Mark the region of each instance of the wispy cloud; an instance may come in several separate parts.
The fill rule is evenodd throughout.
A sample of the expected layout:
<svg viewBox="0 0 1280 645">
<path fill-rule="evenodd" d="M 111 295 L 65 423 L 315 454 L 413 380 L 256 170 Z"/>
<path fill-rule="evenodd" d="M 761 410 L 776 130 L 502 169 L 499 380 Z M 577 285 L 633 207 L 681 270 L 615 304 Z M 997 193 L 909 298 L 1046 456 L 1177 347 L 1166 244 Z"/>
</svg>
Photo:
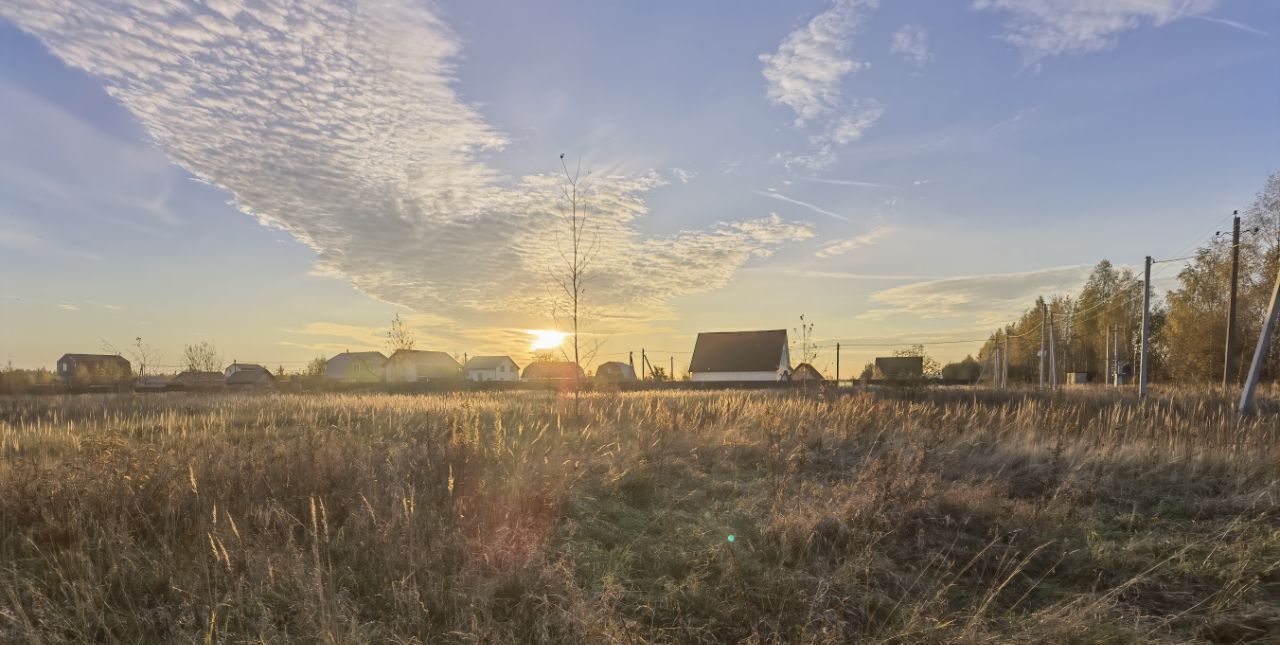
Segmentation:
<svg viewBox="0 0 1280 645">
<path fill-rule="evenodd" d="M 889 227 L 878 227 L 866 233 L 848 238 L 825 243 L 815 253 L 816 257 L 822 258 L 845 254 L 854 250 L 874 245 L 884 238 L 893 233 L 896 229 Z"/>
<path fill-rule="evenodd" d="M 548 268 L 558 262 L 559 197 L 555 174 L 506 179 L 481 160 L 509 143 L 452 87 L 460 40 L 433 10 L 413 1 L 219 4 L 179 11 L 163 0 L 125 4 L 104 0 L 11 0 L 0 5 L 0 15 L 37 37 L 59 58 L 100 78 L 110 93 L 128 108 L 170 158 L 207 183 L 229 190 L 238 206 L 265 225 L 282 229 L 316 251 L 318 272 L 341 276 L 370 296 L 463 321 L 516 312 L 532 327 L 546 322 Z M 671 297 L 724 286 L 747 261 L 812 232 L 804 225 L 772 218 L 722 222 L 704 230 L 646 237 L 635 224 L 649 212 L 643 196 L 664 181 L 656 172 L 622 175 L 601 172 L 591 178 L 591 235 L 600 239 L 591 302 L 601 316 L 655 318 L 668 315 Z"/>
<path fill-rule="evenodd" d="M 1004 39 L 1021 50 L 1027 63 L 1033 66 L 1048 57 L 1095 52 L 1113 47 L 1121 34 L 1148 24 L 1158 27 L 1182 18 L 1206 13 L 1218 6 L 1216 0 L 1035 0 L 974 0 L 975 9 L 1001 11 L 1011 14 Z"/>
<path fill-rule="evenodd" d="M 848 217 L 822 208 L 813 204 L 786 196 L 772 189 L 765 191 L 753 191 L 757 194 L 800 206 L 817 213 L 825 215 L 844 221 L 849 221 Z"/>
<path fill-rule="evenodd" d="M 1270 37 L 1270 33 L 1241 22 L 1222 18 L 1206 16 L 1194 16 L 1198 19 L 1226 26 L 1237 30 L 1256 35 Z"/>
<path fill-rule="evenodd" d="M 818 183 L 843 186 L 885 189 L 890 189 L 894 188 L 893 186 L 879 183 L 863 181 L 810 177 L 802 177 L 807 181 Z"/>
<path fill-rule="evenodd" d="M 916 25 L 905 25 L 893 34 L 890 51 L 903 57 L 918 66 L 924 66 L 933 58 L 928 46 L 928 34 L 926 28 Z"/>
<path fill-rule="evenodd" d="M 1024 272 L 978 275 L 922 281 L 890 288 L 872 294 L 871 300 L 882 305 L 860 315 L 860 319 L 880 320 L 892 316 L 909 316 L 923 319 L 962 318 L 978 323 L 995 325 L 1004 322 L 1031 306 L 1037 296 L 1072 292 L 1083 284 L 1092 269 L 1090 264 L 1049 268 Z"/>
<path fill-rule="evenodd" d="M 79 311 L 79 307 L 73 304 L 63 303 L 58 305 L 59 308 L 64 310 L 71 311 Z"/>
<path fill-rule="evenodd" d="M 696 177 L 697 173 L 692 171 L 681 168 L 673 168 L 669 170 L 671 175 L 683 184 L 687 184 L 691 180 Z"/>
<path fill-rule="evenodd" d="M 816 169 L 828 166 L 835 161 L 834 148 L 857 140 L 884 114 L 884 108 L 875 100 L 849 100 L 844 97 L 843 85 L 846 78 L 869 65 L 848 57 L 853 37 L 865 21 L 867 14 L 880 6 L 878 0 L 836 0 L 834 5 L 787 35 L 774 53 L 763 54 L 758 57 L 764 64 L 763 74 L 767 82 L 767 96 L 773 103 L 789 107 L 796 115 L 794 124 L 798 129 L 812 122 L 820 122 L 820 132 L 809 137 L 813 152 L 808 154 L 784 154 L 778 156 L 788 167 L 797 166 Z"/>
</svg>

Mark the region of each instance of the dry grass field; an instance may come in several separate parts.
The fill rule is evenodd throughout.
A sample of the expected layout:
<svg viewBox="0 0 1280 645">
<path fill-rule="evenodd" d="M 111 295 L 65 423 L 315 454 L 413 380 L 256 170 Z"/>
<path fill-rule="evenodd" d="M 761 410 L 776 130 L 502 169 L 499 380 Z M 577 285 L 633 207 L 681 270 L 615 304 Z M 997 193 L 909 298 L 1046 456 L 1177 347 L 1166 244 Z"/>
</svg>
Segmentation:
<svg viewBox="0 0 1280 645">
<path fill-rule="evenodd" d="M 864 393 L 835 398 L 794 392 L 589 394 L 574 421 L 571 400 L 542 393 L 427 395 L 185 395 L 0 398 L 0 641 L 31 643 L 290 642 L 689 642 L 906 643 L 933 642 L 1280 642 L 1280 413 L 1274 408 L 1238 423 L 1225 395 L 1159 391 L 1145 403 L 1097 389 L 1053 395 L 957 390 Z"/>
</svg>

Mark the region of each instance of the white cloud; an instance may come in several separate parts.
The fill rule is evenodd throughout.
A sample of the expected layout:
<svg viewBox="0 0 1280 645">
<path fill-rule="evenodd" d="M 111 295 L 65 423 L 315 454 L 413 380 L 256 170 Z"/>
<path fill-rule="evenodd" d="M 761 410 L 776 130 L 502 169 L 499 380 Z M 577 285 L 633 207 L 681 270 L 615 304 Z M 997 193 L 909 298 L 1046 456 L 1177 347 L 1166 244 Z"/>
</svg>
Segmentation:
<svg viewBox="0 0 1280 645">
<path fill-rule="evenodd" d="M 672 168 L 670 171 L 671 175 L 683 184 L 687 184 L 691 180 L 696 177 L 697 173 L 693 171 L 691 171 L 681 168 Z"/>
<path fill-rule="evenodd" d="M 905 25 L 893 34 L 890 50 L 893 53 L 898 54 L 918 66 L 924 66 L 933 58 L 928 46 L 928 34 L 926 29 L 917 25 Z"/>
<path fill-rule="evenodd" d="M 822 208 L 813 204 L 792 198 L 771 189 L 767 191 L 753 191 L 757 194 L 800 206 L 816 213 L 826 215 L 844 221 L 848 221 L 848 217 Z"/>
<path fill-rule="evenodd" d="M 1035 64 L 1046 58 L 1063 55 L 1088 53 L 1113 48 L 1120 34 L 1148 24 L 1159 27 L 1181 18 L 1207 13 L 1216 7 L 1218 0 L 975 0 L 973 6 L 980 10 L 996 10 L 1011 14 L 1007 25 L 1008 33 L 1003 37 L 1021 50 L 1028 64 Z"/>
<path fill-rule="evenodd" d="M 878 6 L 878 0 L 837 0 L 832 8 L 819 14 L 786 36 L 775 53 L 760 55 L 759 59 L 765 64 L 763 73 L 768 83 L 767 96 L 773 102 L 790 107 L 796 114 L 797 125 L 832 111 L 841 105 L 841 83 L 845 77 L 865 67 L 866 63 L 855 61 L 846 57 L 853 35 L 861 25 L 866 11 L 873 10 Z"/>
<path fill-rule="evenodd" d="M 79 307 L 72 304 L 64 303 L 57 306 L 63 310 L 72 311 L 78 311 Z"/>
<path fill-rule="evenodd" d="M 822 258 L 840 255 L 875 244 L 895 231 L 893 227 L 878 227 L 866 233 L 849 238 L 834 241 L 823 244 L 815 254 L 816 257 Z"/>
<path fill-rule="evenodd" d="M 862 319 L 882 319 L 894 315 L 905 315 L 925 319 L 959 317 L 985 324 L 999 324 L 1029 308 L 1038 296 L 1048 296 L 1075 291 L 1084 283 L 1093 267 L 1089 265 L 1078 265 L 1011 273 L 967 276 L 923 281 L 886 289 L 872 294 L 871 300 L 886 306 L 873 309 L 858 317 Z"/>
<path fill-rule="evenodd" d="M 127 107 L 170 158 L 200 179 L 231 192 L 237 205 L 264 224 L 285 230 L 317 252 L 317 273 L 342 276 L 371 297 L 464 321 L 517 313 L 532 327 L 545 322 L 547 271 L 558 259 L 559 202 L 556 174 L 503 178 L 478 157 L 508 144 L 454 89 L 454 59 L 460 50 L 459 39 L 433 11 L 409 0 L 368 3 L 333 2 L 239 3 L 227 0 L 200 7 L 153 0 L 128 5 L 106 0 L 11 0 L 0 5 L 0 15 L 37 37 L 59 58 L 100 78 L 109 93 Z M 643 195 L 664 181 L 655 173 L 621 176 L 604 173 L 592 177 L 588 206 L 599 249 L 590 301 L 599 316 L 651 318 L 669 314 L 665 303 L 674 296 L 723 286 L 748 259 L 768 253 L 774 246 L 812 234 L 806 226 L 770 217 L 659 237 L 644 237 L 635 224 L 648 212 Z"/>
<path fill-rule="evenodd" d="M 791 108 L 796 115 L 794 126 L 800 128 L 816 122 L 822 130 L 810 137 L 811 152 L 802 154 L 780 154 L 776 157 L 789 169 L 797 166 L 815 170 L 829 166 L 836 161 L 835 148 L 855 141 L 883 115 L 884 108 L 875 100 L 857 101 L 843 97 L 843 83 L 847 77 L 869 65 L 847 57 L 853 37 L 861 27 L 868 13 L 878 8 L 879 0 L 836 0 L 835 4 L 786 36 L 775 53 L 760 55 L 767 84 L 767 97 L 773 102 Z"/>
</svg>

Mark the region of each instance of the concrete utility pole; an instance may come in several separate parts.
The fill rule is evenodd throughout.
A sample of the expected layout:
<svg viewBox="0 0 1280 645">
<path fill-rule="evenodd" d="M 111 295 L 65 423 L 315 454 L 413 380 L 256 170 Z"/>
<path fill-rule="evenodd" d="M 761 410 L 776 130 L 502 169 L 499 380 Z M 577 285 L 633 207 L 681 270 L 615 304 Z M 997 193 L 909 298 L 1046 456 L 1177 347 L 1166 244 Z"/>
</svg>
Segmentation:
<svg viewBox="0 0 1280 645">
<path fill-rule="evenodd" d="M 1278 270 L 1276 278 L 1276 283 L 1250 367 L 1239 404 L 1238 411 L 1241 415 L 1248 414 L 1252 409 L 1254 394 L 1277 322 L 1280 318 L 1280 274 Z"/>
<path fill-rule="evenodd" d="M 1104 384 L 1110 384 L 1111 372 L 1111 361 L 1112 331 L 1112 326 L 1108 326 L 1105 344 L 1104 379 Z"/>
<path fill-rule="evenodd" d="M 644 347 L 641 351 L 641 371 L 640 380 L 644 380 L 644 371 L 647 364 L 647 360 Z"/>
<path fill-rule="evenodd" d="M 839 388 L 840 378 L 840 343 L 836 343 L 836 356 L 835 360 L 836 364 L 835 369 L 835 383 L 837 388 Z"/>
<path fill-rule="evenodd" d="M 1048 330 L 1049 342 L 1049 365 L 1051 389 L 1056 390 L 1058 385 L 1056 362 L 1056 344 L 1054 330 L 1054 320 L 1051 314 L 1048 320 L 1049 326 Z"/>
<path fill-rule="evenodd" d="M 674 355 L 669 357 L 670 363 L 668 378 L 668 380 L 674 382 Z"/>
<path fill-rule="evenodd" d="M 1115 388 L 1120 386 L 1119 361 L 1119 350 L 1121 346 L 1120 341 L 1120 325 L 1113 325 L 1114 332 L 1112 341 L 1113 345 L 1111 354 L 1112 358 L 1112 384 Z"/>
<path fill-rule="evenodd" d="M 1002 354 L 1002 369 L 1001 378 L 1002 388 L 1007 389 L 1008 385 L 1009 359 L 1009 338 L 1008 331 L 1006 330 L 1003 337 L 1004 342 Z"/>
<path fill-rule="evenodd" d="M 1144 267 L 1144 284 L 1141 353 L 1141 359 L 1139 389 L 1139 397 L 1147 396 L 1149 375 L 1150 313 L 1150 281 L 1151 267 L 1153 263 L 1151 256 L 1146 256 Z"/>
<path fill-rule="evenodd" d="M 1232 246 L 1232 260 L 1230 280 L 1229 299 L 1226 335 L 1223 385 L 1228 386 L 1234 382 L 1236 370 L 1236 328 L 1239 262 L 1240 218 L 1237 211 L 1233 211 Z"/>
<path fill-rule="evenodd" d="M 1039 389 L 1043 390 L 1045 386 L 1045 367 L 1047 358 L 1046 353 L 1047 328 L 1048 322 L 1047 305 L 1041 299 L 1042 312 L 1042 316 L 1039 371 Z"/>
</svg>

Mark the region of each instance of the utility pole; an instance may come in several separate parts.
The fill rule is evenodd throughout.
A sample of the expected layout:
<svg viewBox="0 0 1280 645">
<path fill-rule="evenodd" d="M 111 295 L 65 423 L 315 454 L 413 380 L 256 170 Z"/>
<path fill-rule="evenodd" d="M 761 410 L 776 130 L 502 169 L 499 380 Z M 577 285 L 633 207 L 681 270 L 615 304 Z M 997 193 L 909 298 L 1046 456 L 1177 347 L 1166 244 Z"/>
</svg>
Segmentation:
<svg viewBox="0 0 1280 645">
<path fill-rule="evenodd" d="M 1043 390 L 1045 386 L 1045 369 L 1047 357 L 1046 352 L 1047 347 L 1046 340 L 1048 320 L 1047 306 L 1041 298 L 1042 317 L 1041 334 L 1039 370 L 1039 389 Z"/>
<path fill-rule="evenodd" d="M 1280 272 L 1278 272 L 1273 293 L 1246 380 L 1240 401 L 1238 410 L 1241 415 L 1248 414 L 1252 408 L 1254 395 L 1277 322 L 1280 317 Z"/>
<path fill-rule="evenodd" d="M 644 371 L 647 364 L 647 360 L 644 347 L 641 351 L 642 356 L 641 365 L 641 375 L 640 380 L 644 381 Z"/>
<path fill-rule="evenodd" d="M 1002 372 L 1001 377 L 1002 389 L 1007 389 L 1008 385 L 1009 350 L 1009 338 L 1008 331 L 1005 329 L 1003 339 L 1004 341 L 1002 354 Z"/>
<path fill-rule="evenodd" d="M 668 376 L 668 380 L 674 382 L 674 355 L 669 357 L 670 364 Z"/>
<path fill-rule="evenodd" d="M 1056 366 L 1056 342 L 1054 330 L 1054 319 L 1051 314 L 1048 320 L 1049 326 L 1048 330 L 1049 342 L 1049 365 L 1051 389 L 1056 390 L 1058 385 L 1057 371 Z"/>
<path fill-rule="evenodd" d="M 1111 360 L 1112 338 L 1112 326 L 1107 326 L 1107 332 L 1105 344 L 1104 379 L 1104 384 L 1110 385 L 1111 373 Z"/>
<path fill-rule="evenodd" d="M 839 388 L 840 380 L 840 343 L 836 343 L 835 372 L 835 384 L 837 389 Z"/>
<path fill-rule="evenodd" d="M 999 340 L 998 337 L 994 340 L 993 351 L 993 389 L 999 389 L 1002 387 L 1001 378 L 1001 361 Z"/>
<path fill-rule="evenodd" d="M 1144 266 L 1144 285 L 1143 306 L 1140 373 L 1139 390 L 1139 397 L 1147 396 L 1150 371 L 1150 356 L 1149 352 L 1150 336 L 1150 283 L 1151 267 L 1153 263 L 1151 256 L 1146 256 Z"/>
<path fill-rule="evenodd" d="M 1240 220 L 1238 211 L 1233 211 L 1232 246 L 1232 261 L 1230 279 L 1229 299 L 1225 351 L 1223 386 L 1229 386 L 1235 381 L 1236 365 L 1236 326 L 1239 262 Z"/>
<path fill-rule="evenodd" d="M 1112 385 L 1118 388 L 1120 384 L 1119 367 L 1120 331 L 1120 325 L 1113 325 L 1112 349 L 1111 354 L 1112 366 Z"/>
<path fill-rule="evenodd" d="M 631 368 L 633 377 L 635 373 L 634 366 L 634 354 L 633 350 L 628 352 L 629 357 L 628 359 L 628 363 Z"/>
</svg>

